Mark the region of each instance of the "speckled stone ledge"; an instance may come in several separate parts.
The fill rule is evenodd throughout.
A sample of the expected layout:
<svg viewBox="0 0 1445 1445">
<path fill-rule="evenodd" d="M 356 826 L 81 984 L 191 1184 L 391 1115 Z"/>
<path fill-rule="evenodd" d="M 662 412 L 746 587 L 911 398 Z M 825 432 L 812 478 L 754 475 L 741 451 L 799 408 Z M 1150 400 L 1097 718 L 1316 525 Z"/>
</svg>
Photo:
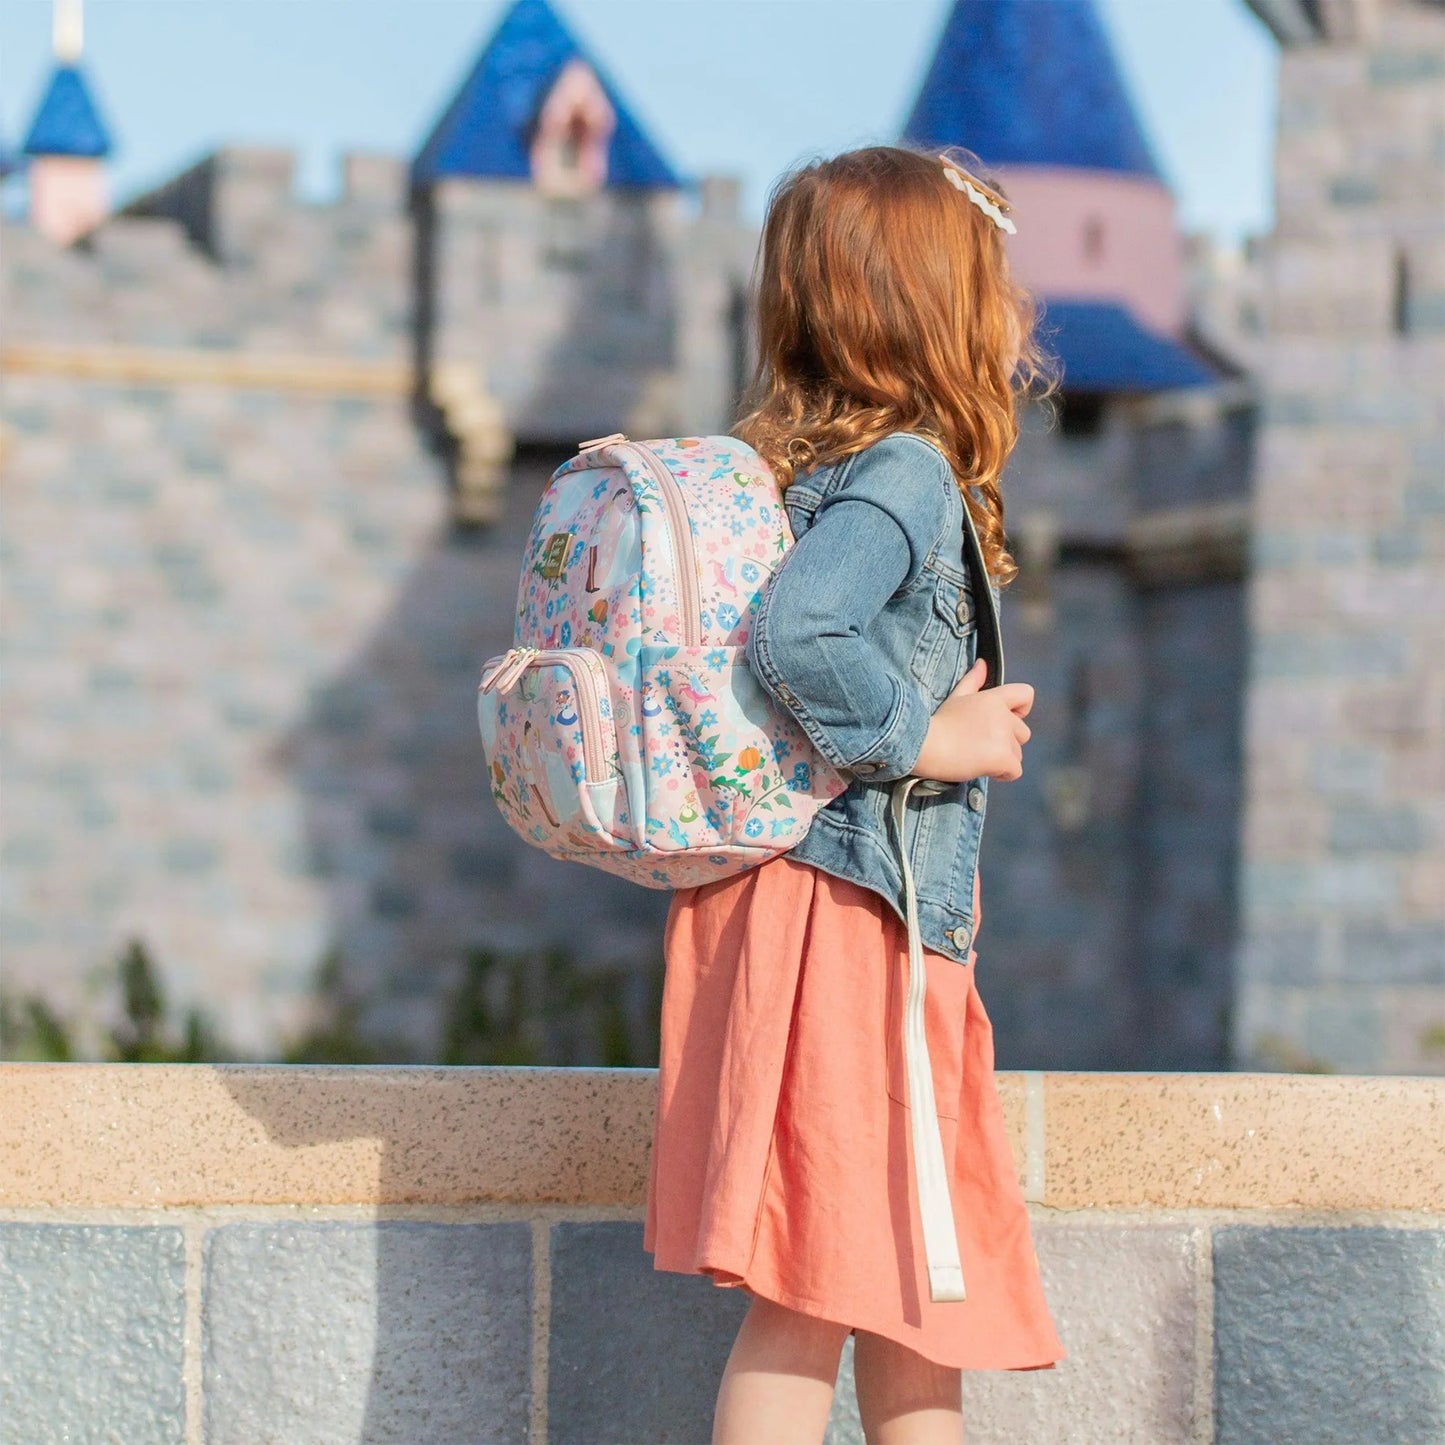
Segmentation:
<svg viewBox="0 0 1445 1445">
<path fill-rule="evenodd" d="M 655 1070 L 167 1065 L 0 1064 L 0 1207 L 172 1207 L 217 1204 L 470 1204 L 479 1202 L 635 1206 L 644 1201 L 656 1096 Z M 998 1081 L 1021 1182 L 1029 1201 L 1060 1209 L 1186 1209 L 1445 1210 L 1445 1079 L 1257 1074 L 1003 1073 Z"/>
</svg>

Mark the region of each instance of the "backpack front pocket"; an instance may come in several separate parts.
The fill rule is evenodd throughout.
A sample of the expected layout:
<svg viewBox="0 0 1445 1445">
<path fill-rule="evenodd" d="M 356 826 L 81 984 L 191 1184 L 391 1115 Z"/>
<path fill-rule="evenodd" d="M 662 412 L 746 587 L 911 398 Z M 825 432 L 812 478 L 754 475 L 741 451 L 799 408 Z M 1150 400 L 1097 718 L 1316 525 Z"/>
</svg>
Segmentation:
<svg viewBox="0 0 1445 1445">
<path fill-rule="evenodd" d="M 626 811 L 607 673 L 598 656 L 583 648 L 547 650 L 515 648 L 486 662 L 478 691 L 478 713 L 492 794 L 507 821 L 522 837 L 563 858 L 574 848 L 593 853 L 600 841 L 624 849 L 632 845 L 624 835 Z"/>
</svg>

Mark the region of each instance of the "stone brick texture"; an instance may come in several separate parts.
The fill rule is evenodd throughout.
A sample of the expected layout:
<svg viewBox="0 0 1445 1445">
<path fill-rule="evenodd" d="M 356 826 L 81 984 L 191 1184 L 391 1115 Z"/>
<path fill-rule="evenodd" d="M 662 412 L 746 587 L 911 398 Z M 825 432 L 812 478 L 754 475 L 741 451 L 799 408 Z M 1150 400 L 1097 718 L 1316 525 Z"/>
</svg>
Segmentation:
<svg viewBox="0 0 1445 1445">
<path fill-rule="evenodd" d="M 65 1440 L 281 1442 L 292 1445 L 449 1440 L 707 1444 L 719 1381 L 749 1297 L 699 1276 L 657 1270 L 641 1246 L 640 1220 L 461 1221 L 276 1217 L 228 1223 L 192 1217 L 199 1244 L 188 1258 L 181 1226 L 0 1222 L 0 1394 L 4 1445 Z M 1445 1336 L 1445 1234 L 1426 1218 L 1406 1223 L 1227 1222 L 1214 1213 L 1080 1219 L 1040 1211 L 1033 1221 L 1046 1292 L 1068 1356 L 1050 1371 L 964 1371 L 963 1406 L 969 1441 L 1144 1445 L 1429 1445 L 1445 1436 L 1440 1364 Z M 842 1351 L 826 1445 L 862 1445 L 850 1341 Z M 199 1348 L 194 1367 L 182 1366 L 188 1335 Z"/>
<path fill-rule="evenodd" d="M 507 1445 L 527 1439 L 531 1407 L 532 1297 L 531 1228 L 525 1221 L 490 1225 L 389 1221 L 377 1224 L 326 1222 L 227 1225 L 210 1231 L 206 1239 L 203 1305 L 203 1389 L 206 1439 L 216 1445 L 250 1445 L 271 1440 L 294 1445 L 326 1445 L 342 1441 L 464 1440 Z"/>
<path fill-rule="evenodd" d="M 1324 1067 L 1357 1072 L 1442 1072 L 1445 1063 L 1445 400 L 1438 379 L 1445 374 L 1445 150 L 1445 13 L 1424 4 L 1386 3 L 1358 44 L 1310 46 L 1282 53 L 1276 166 L 1278 223 L 1268 256 L 1271 317 L 1262 378 L 1265 406 L 1254 501 L 1239 978 L 1233 1021 L 1233 1054 L 1240 1066 Z"/>
<path fill-rule="evenodd" d="M 242 1053 L 272 1054 L 309 1019 L 316 966 L 334 950 L 350 982 L 383 1000 L 367 1025 L 406 1058 L 435 1056 L 442 999 L 472 949 L 566 947 L 584 968 L 625 966 L 654 991 L 629 995 L 635 1054 L 646 1058 L 667 897 L 543 856 L 510 834 L 486 795 L 472 699 L 479 662 L 510 642 L 520 546 L 548 471 L 582 436 L 726 427 L 750 358 L 743 303 L 756 235 L 737 218 L 735 186 L 710 178 L 694 215 L 673 196 L 607 193 L 586 204 L 545 198 L 523 183 L 451 181 L 414 195 L 400 158 L 350 154 L 335 202 L 297 201 L 287 150 L 222 148 L 65 250 L 5 221 L 0 286 L 9 343 L 88 343 L 477 368 L 523 445 L 496 525 L 471 535 L 450 526 L 445 437 L 411 397 L 331 395 L 192 382 L 139 385 L 12 370 L 0 382 L 5 514 L 0 534 L 0 642 L 7 688 L 0 726 L 0 914 L 6 981 L 87 1019 L 81 1052 L 95 1051 L 107 1022 L 92 1003 L 96 973 L 135 934 L 152 946 L 175 1004 L 205 1006 Z M 1392 3 L 1370 47 L 1287 53 L 1281 94 L 1279 232 L 1264 248 L 1270 309 L 1265 401 L 1161 414 L 1126 396 L 1051 428 L 1036 408 L 1004 482 L 1011 541 L 1025 571 L 1003 600 L 1009 676 L 1038 689 L 1024 778 L 993 792 L 982 867 L 981 977 L 1003 1067 L 1445 1069 L 1440 632 L 1445 456 L 1438 401 L 1425 381 L 1441 358 L 1445 260 L 1437 218 L 1440 16 Z M 1249 500 L 1262 421 L 1247 582 L 1229 566 L 1189 576 L 1144 576 L 1128 541 L 1136 521 Z"/>
<path fill-rule="evenodd" d="M 183 1387 L 184 1243 L 180 1228 L 46 1223 L 2 1222 L 0 1228 L 0 1439 L 7 1445 L 37 1445 L 41 1442 L 123 1440 L 129 1445 L 182 1445 L 186 1438 L 185 1392 Z"/>
</svg>

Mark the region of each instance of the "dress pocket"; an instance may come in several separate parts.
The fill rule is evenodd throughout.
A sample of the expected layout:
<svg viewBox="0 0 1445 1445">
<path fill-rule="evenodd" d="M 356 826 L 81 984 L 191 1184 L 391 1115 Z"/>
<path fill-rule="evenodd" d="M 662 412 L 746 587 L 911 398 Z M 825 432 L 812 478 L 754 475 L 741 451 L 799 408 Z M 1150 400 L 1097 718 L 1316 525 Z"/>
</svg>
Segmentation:
<svg viewBox="0 0 1445 1445">
<path fill-rule="evenodd" d="M 963 1085 L 965 1024 L 973 978 L 971 967 L 925 949 L 924 960 L 928 975 L 925 1003 L 925 1031 L 939 1118 L 958 1119 Z M 904 1016 L 907 999 L 907 959 L 896 954 L 890 961 L 887 1019 L 887 1091 L 892 1100 L 910 1106 L 904 1036 Z"/>
</svg>

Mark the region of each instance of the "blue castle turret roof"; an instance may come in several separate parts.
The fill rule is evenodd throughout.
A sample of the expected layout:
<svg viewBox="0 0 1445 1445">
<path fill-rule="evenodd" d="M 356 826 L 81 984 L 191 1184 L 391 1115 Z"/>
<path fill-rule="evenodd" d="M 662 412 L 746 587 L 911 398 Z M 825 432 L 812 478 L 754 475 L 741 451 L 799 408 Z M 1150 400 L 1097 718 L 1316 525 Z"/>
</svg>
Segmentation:
<svg viewBox="0 0 1445 1445">
<path fill-rule="evenodd" d="M 517 0 L 502 20 L 471 71 L 411 165 L 412 182 L 422 184 L 448 176 L 530 177 L 529 146 L 531 127 L 560 72 L 571 59 L 580 58 L 592 69 L 617 115 L 608 151 L 608 185 L 677 189 L 681 181 L 629 111 L 612 83 L 571 35 L 546 0 Z"/>
<path fill-rule="evenodd" d="M 1184 344 L 1146 329 L 1124 306 L 1111 302 L 1050 298 L 1045 301 L 1039 327 L 1041 339 L 1060 362 L 1060 382 L 1063 393 L 1107 393 L 1142 392 L 1210 385 L 1221 379 L 1214 369 Z"/>
<path fill-rule="evenodd" d="M 111 138 L 100 116 L 82 72 L 75 63 L 58 65 L 36 113 L 23 147 L 27 156 L 48 155 L 100 158 L 108 155 L 112 148 Z"/>
<path fill-rule="evenodd" d="M 933 146 L 962 145 L 975 152 L 987 165 L 1032 165 L 1104 169 L 1163 179 L 1127 93 L 1093 0 L 957 0 L 948 18 L 933 60 L 904 131 L 905 139 Z"/>
</svg>

